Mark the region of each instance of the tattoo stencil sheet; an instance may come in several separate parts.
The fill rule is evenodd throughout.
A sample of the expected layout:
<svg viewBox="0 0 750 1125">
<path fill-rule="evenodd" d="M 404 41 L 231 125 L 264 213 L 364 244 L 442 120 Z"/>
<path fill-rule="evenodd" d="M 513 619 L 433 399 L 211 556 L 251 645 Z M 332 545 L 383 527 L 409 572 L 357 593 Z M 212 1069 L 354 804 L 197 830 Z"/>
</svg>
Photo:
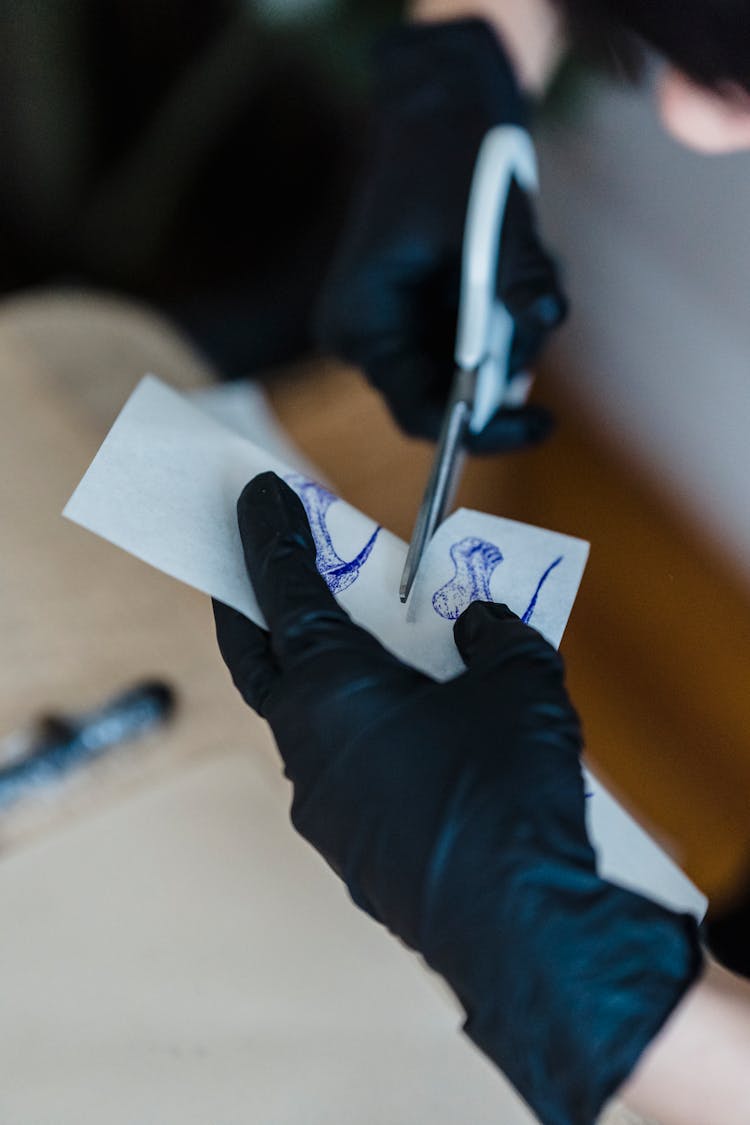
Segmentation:
<svg viewBox="0 0 750 1125">
<path fill-rule="evenodd" d="M 346 561 L 337 553 L 329 525 L 329 509 L 339 499 L 324 486 L 298 473 L 287 473 L 284 479 L 295 489 L 303 503 L 310 525 L 317 552 L 317 567 L 333 594 L 337 596 L 356 582 L 371 553 L 381 528 L 377 525 L 366 543 L 353 559 Z"/>
<path fill-rule="evenodd" d="M 347 561 L 340 556 L 333 541 L 333 536 L 329 523 L 329 510 L 339 499 L 323 485 L 299 473 L 286 473 L 284 480 L 298 492 L 306 511 L 317 553 L 317 569 L 334 595 L 339 596 L 357 581 L 371 554 L 381 527 L 377 525 L 362 548 L 355 557 Z M 435 613 L 447 621 L 455 621 L 472 602 L 479 600 L 492 601 L 491 580 L 497 568 L 503 561 L 503 554 L 495 544 L 474 536 L 467 536 L 449 545 L 449 555 L 454 568 L 453 576 L 432 595 L 432 606 Z M 520 615 L 524 623 L 531 623 L 542 589 L 553 571 L 565 560 L 560 554 L 542 573 L 527 607 Z"/>
<path fill-rule="evenodd" d="M 464 669 L 453 640 L 453 624 L 468 598 L 487 597 L 505 603 L 557 647 L 574 603 L 588 554 L 588 544 L 572 537 L 467 509 L 454 512 L 438 529 L 429 546 L 406 606 L 399 601 L 399 585 L 407 545 L 369 518 L 260 447 L 225 427 L 153 376 L 146 376 L 132 394 L 65 509 L 67 517 L 169 574 L 222 601 L 263 625 L 264 621 L 247 578 L 236 518 L 236 500 L 249 479 L 269 469 L 288 479 L 305 503 L 317 542 L 320 568 L 343 607 L 401 658 L 433 677 L 446 680 Z M 701 914 L 706 901 L 662 850 L 587 771 L 587 812 L 603 875 L 651 895 L 673 907 Z"/>
</svg>

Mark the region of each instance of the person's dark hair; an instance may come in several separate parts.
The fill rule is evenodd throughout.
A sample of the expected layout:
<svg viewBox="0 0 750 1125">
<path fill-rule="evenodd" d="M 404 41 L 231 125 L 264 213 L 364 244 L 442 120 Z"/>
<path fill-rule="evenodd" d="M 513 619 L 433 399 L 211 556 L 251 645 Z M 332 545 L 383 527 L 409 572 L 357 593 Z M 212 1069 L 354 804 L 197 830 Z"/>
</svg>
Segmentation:
<svg viewBox="0 0 750 1125">
<path fill-rule="evenodd" d="M 649 45 L 698 83 L 716 89 L 732 84 L 739 85 L 750 92 L 750 0 L 562 0 L 563 7 L 567 10 L 574 36 L 631 74 L 637 65 L 639 40 Z"/>
</svg>

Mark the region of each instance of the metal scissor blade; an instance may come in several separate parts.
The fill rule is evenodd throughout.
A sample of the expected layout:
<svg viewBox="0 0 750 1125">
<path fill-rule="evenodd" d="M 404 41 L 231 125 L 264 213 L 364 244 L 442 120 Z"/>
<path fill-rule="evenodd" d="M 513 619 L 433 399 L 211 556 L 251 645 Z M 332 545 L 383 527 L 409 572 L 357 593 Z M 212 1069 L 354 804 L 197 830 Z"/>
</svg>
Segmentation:
<svg viewBox="0 0 750 1125">
<path fill-rule="evenodd" d="M 406 602 L 428 543 L 443 518 L 452 500 L 463 461 L 463 441 L 468 430 L 472 415 L 477 372 L 458 369 L 437 446 L 434 462 L 417 518 L 400 583 L 399 594 L 402 603 Z"/>
</svg>

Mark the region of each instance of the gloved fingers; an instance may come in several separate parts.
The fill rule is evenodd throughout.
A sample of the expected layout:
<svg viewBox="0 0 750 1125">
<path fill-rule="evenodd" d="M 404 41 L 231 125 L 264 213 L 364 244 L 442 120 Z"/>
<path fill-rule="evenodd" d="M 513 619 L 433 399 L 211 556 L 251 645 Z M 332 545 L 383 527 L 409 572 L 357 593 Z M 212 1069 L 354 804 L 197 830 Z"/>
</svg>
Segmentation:
<svg viewBox="0 0 750 1125">
<path fill-rule="evenodd" d="M 341 252 L 325 280 L 314 314 L 314 333 L 321 348 L 355 365 L 368 368 L 370 358 L 385 350 L 398 350 L 402 341 L 411 335 L 415 301 L 432 267 L 430 261 L 426 262 L 396 241 L 395 246 L 389 239 L 381 246 L 372 234 L 373 215 L 368 215 L 355 225 L 368 228 L 357 236 L 350 236 L 346 252 Z"/>
<path fill-rule="evenodd" d="M 385 355 L 370 362 L 366 370 L 367 378 L 383 397 L 395 421 L 402 431 L 410 436 L 433 441 L 437 439 L 442 423 L 449 387 L 450 373 L 443 373 L 443 379 L 438 376 L 429 356 L 405 353 L 397 355 Z"/>
<path fill-rule="evenodd" d="M 230 672 L 233 681 L 246 703 L 260 715 L 264 715 L 266 701 L 279 675 L 271 651 L 269 634 L 237 611 L 217 600 L 212 599 L 212 605 L 218 644 L 222 657 Z"/>
<path fill-rule="evenodd" d="M 554 430 L 555 420 L 551 412 L 540 406 L 533 405 L 519 408 L 502 408 L 479 433 L 468 433 L 466 440 L 466 445 L 470 452 L 477 454 L 488 454 L 518 450 L 541 442 Z"/>
<path fill-rule="evenodd" d="M 537 631 L 525 623 L 505 605 L 488 602 L 473 602 L 458 618 L 453 627 L 455 641 L 464 662 L 470 670 L 501 665 L 518 658 L 560 669 L 562 664 L 557 652 Z"/>
<path fill-rule="evenodd" d="M 237 505 L 239 527 L 248 573 L 259 604 L 269 626 L 271 651 L 282 673 L 296 661 L 322 645 L 329 649 L 345 635 L 348 640 L 370 637 L 367 633 L 354 625 L 346 612 L 340 608 L 317 569 L 315 545 L 304 507 L 295 492 L 273 472 L 266 472 L 257 476 L 245 486 Z"/>
<path fill-rule="evenodd" d="M 513 319 L 515 328 L 510 363 L 510 373 L 524 369 L 534 362 L 549 336 L 567 316 L 567 301 L 563 293 L 556 264 L 539 240 L 532 201 L 514 178 L 510 187 L 501 237 L 497 283 L 497 293 Z"/>
<path fill-rule="evenodd" d="M 566 318 L 568 309 L 567 300 L 559 293 L 546 289 L 535 293 L 513 293 L 507 306 L 514 320 L 514 330 L 508 367 L 509 373 L 514 374 L 532 367 L 539 357 L 552 333 Z"/>
<path fill-rule="evenodd" d="M 380 251 L 360 276 L 355 273 L 343 280 L 336 274 L 321 301 L 317 318 L 317 337 L 325 349 L 360 368 L 369 382 L 384 398 L 398 426 L 409 435 L 434 440 L 438 434 L 453 375 L 458 279 L 458 261 L 438 264 L 418 250 L 401 246 Z"/>
<path fill-rule="evenodd" d="M 375 285 L 357 275 L 357 262 L 349 262 L 349 254 L 337 261 L 325 280 L 313 313 L 313 334 L 320 350 L 355 366 L 360 366 L 363 344 L 368 349 L 368 336 L 377 339 L 389 317 L 388 294 L 384 294 L 386 302 L 375 303 Z"/>
<path fill-rule="evenodd" d="M 569 312 L 569 302 L 561 290 L 556 268 L 551 260 L 545 255 L 545 262 L 540 262 L 539 271 L 533 276 L 527 276 L 516 280 L 506 290 L 504 303 L 514 319 L 517 334 L 537 336 L 540 346 L 550 334 L 564 322 Z"/>
</svg>

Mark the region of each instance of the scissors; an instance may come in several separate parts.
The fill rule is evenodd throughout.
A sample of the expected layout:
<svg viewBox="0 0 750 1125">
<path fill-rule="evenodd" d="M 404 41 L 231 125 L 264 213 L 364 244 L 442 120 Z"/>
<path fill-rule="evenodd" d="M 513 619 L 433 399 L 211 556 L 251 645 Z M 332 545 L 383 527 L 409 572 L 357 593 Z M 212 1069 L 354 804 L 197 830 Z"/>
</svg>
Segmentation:
<svg viewBox="0 0 750 1125">
<path fill-rule="evenodd" d="M 467 432 L 479 433 L 502 405 L 517 405 L 524 400 L 529 386 L 528 375 L 509 376 L 508 370 L 513 334 L 513 319 L 495 293 L 500 241 L 509 192 L 513 177 L 526 192 L 537 191 L 538 179 L 535 151 L 527 131 L 514 126 L 498 126 L 489 131 L 482 141 L 473 175 L 463 239 L 461 284 L 455 357 L 456 369 L 438 441 L 434 462 L 413 532 L 399 588 L 401 602 L 406 603 L 427 546 L 453 499 L 464 460 L 464 443 Z"/>
</svg>

